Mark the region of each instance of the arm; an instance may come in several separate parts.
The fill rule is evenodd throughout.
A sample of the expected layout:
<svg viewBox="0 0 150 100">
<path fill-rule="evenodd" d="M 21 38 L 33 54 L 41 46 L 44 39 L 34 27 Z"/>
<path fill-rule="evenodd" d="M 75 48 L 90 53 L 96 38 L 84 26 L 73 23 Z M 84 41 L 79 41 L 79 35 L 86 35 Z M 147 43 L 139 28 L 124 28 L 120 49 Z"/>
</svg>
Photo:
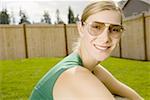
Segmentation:
<svg viewBox="0 0 150 100">
<path fill-rule="evenodd" d="M 114 77 L 113 77 L 111 73 L 104 68 L 103 66 L 99 65 L 97 65 L 92 72 L 93 72 L 96 77 L 103 82 L 108 89 L 109 89 L 112 94 L 114 94 L 124 97 L 128 98 L 132 100 L 143 100 L 141 96 L 136 93 L 135 91 L 119 81 Z"/>
</svg>

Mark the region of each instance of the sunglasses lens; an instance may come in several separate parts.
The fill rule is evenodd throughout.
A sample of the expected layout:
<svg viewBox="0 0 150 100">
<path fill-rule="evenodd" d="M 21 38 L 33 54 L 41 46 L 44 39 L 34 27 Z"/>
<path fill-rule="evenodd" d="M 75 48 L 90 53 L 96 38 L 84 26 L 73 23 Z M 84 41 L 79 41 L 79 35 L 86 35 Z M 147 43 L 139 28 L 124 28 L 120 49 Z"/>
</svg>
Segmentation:
<svg viewBox="0 0 150 100">
<path fill-rule="evenodd" d="M 103 32 L 103 30 L 105 26 L 105 24 L 103 23 L 92 23 L 90 26 L 89 30 L 91 34 L 95 36 L 99 35 L 102 30 Z"/>
<path fill-rule="evenodd" d="M 111 32 L 119 33 L 123 31 L 123 30 L 122 26 L 116 25 L 117 26 L 113 26 L 109 29 L 111 29 Z"/>
<path fill-rule="evenodd" d="M 101 34 L 104 30 L 106 26 L 105 27 L 105 23 L 99 22 L 94 22 L 90 24 L 89 23 L 89 28 L 88 29 L 89 33 L 93 36 L 97 36 Z M 115 25 L 111 24 L 109 27 L 109 31 L 112 36 L 116 37 L 120 37 L 122 32 L 123 32 L 123 27 L 120 25 Z"/>
</svg>

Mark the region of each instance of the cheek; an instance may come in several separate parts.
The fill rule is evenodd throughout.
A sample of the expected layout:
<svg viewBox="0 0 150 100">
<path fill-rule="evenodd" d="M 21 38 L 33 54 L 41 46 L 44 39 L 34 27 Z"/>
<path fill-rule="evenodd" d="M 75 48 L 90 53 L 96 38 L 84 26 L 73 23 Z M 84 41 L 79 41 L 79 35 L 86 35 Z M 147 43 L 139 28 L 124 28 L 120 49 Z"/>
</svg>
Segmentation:
<svg viewBox="0 0 150 100">
<path fill-rule="evenodd" d="M 88 35 L 88 34 L 86 35 L 85 35 L 83 39 L 85 43 L 89 43 L 87 44 L 91 43 L 90 44 L 94 41 L 94 38 Z"/>
<path fill-rule="evenodd" d="M 86 36 L 84 36 L 81 40 L 82 42 L 82 44 L 85 48 L 85 46 L 89 46 L 90 42 L 90 39 Z"/>
</svg>

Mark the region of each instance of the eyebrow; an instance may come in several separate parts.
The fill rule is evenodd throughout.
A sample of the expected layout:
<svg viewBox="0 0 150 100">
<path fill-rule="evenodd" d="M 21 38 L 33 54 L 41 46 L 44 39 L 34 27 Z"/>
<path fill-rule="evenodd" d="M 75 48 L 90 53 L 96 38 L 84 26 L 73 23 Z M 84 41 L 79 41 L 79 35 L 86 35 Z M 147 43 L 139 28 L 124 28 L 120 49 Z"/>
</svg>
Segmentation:
<svg viewBox="0 0 150 100">
<path fill-rule="evenodd" d="M 94 23 L 99 24 L 104 23 L 106 22 L 102 22 L 94 21 Z M 120 25 L 108 23 L 109 24 L 115 26 L 123 26 L 121 25 Z"/>
</svg>

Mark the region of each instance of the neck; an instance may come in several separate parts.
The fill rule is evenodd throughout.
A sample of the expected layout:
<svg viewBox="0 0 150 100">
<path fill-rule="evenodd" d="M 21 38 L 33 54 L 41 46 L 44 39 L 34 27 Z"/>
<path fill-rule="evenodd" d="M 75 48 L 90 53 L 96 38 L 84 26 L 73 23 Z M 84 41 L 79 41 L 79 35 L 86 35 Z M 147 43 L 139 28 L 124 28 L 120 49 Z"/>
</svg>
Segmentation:
<svg viewBox="0 0 150 100">
<path fill-rule="evenodd" d="M 92 58 L 88 53 L 84 51 L 83 53 L 80 48 L 74 52 L 77 52 L 82 60 L 83 64 L 83 66 L 91 71 L 95 68 L 95 66 L 99 64 L 99 62 Z"/>
</svg>

